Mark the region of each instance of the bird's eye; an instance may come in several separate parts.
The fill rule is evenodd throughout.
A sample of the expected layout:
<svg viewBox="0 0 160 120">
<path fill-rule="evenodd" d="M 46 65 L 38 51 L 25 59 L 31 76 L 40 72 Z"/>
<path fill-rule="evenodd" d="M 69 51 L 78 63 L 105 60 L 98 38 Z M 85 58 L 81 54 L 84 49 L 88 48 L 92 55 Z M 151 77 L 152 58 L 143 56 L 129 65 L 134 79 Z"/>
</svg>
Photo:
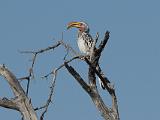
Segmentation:
<svg viewBox="0 0 160 120">
<path fill-rule="evenodd" d="M 83 26 L 83 23 L 80 23 L 80 26 Z"/>
</svg>

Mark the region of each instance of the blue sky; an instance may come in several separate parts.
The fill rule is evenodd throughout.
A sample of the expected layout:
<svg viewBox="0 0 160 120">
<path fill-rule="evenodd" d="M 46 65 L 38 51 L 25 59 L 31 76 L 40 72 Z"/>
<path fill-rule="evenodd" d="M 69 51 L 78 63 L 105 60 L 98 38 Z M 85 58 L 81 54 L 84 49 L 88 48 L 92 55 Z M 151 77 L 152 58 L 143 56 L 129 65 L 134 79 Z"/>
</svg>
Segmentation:
<svg viewBox="0 0 160 120">
<path fill-rule="evenodd" d="M 64 35 L 64 40 L 78 50 L 76 44 L 76 28 L 69 31 L 66 30 L 66 24 L 71 21 L 85 21 L 89 24 L 92 36 L 94 36 L 98 31 L 100 35 L 101 40 L 106 30 L 111 32 L 109 41 L 101 59 L 101 66 L 108 77 L 115 85 L 117 95 L 118 99 L 120 116 L 121 120 L 145 120 L 158 119 L 158 115 L 160 114 L 159 107 L 160 95 L 158 94 L 160 81 L 160 46 L 160 38 L 159 34 L 160 22 L 159 6 L 160 2 L 159 0 L 123 0 L 119 1 L 113 0 L 91 0 L 70 0 L 66 1 L 62 0 L 14 0 L 0 0 L 0 64 L 5 64 L 19 77 L 25 76 L 30 65 L 31 55 L 25 55 L 18 52 L 20 50 L 35 50 L 44 48 L 55 43 L 56 41 L 61 39 L 62 31 Z M 65 119 L 72 120 L 100 120 L 102 119 L 89 97 L 68 73 L 65 69 L 64 69 L 59 72 L 56 85 L 53 103 L 50 107 L 48 112 L 45 116 L 46 120 L 56 119 L 61 120 Z M 42 105 L 47 98 L 47 94 L 49 87 L 50 79 L 42 81 L 41 76 L 49 72 L 63 62 L 64 51 L 61 47 L 54 52 L 48 52 L 45 54 L 39 56 L 35 68 L 35 78 L 32 82 L 29 94 L 35 107 Z M 14 111 L 0 108 L 0 116 L 6 120 L 16 119 L 20 119 L 20 114 Z M 9 87 L 6 82 L 0 76 L 0 97 L 13 97 Z M 85 75 L 86 65 L 77 61 L 72 63 L 82 75 Z M 100 91 L 106 103 L 110 104 L 110 98 L 107 93 L 101 90 Z M 21 84 L 25 85 L 25 82 Z"/>
</svg>

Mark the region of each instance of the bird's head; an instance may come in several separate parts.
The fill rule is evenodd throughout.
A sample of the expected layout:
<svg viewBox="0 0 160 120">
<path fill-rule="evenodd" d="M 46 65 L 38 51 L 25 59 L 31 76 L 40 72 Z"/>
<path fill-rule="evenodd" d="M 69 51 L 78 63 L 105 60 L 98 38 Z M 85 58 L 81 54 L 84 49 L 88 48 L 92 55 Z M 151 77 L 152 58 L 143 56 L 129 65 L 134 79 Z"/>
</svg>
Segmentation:
<svg viewBox="0 0 160 120">
<path fill-rule="evenodd" d="M 88 23 L 82 22 L 70 22 L 69 24 L 68 22 L 67 29 L 74 27 L 78 28 L 80 30 L 78 31 L 85 32 L 89 32 L 89 28 L 87 24 Z"/>
</svg>

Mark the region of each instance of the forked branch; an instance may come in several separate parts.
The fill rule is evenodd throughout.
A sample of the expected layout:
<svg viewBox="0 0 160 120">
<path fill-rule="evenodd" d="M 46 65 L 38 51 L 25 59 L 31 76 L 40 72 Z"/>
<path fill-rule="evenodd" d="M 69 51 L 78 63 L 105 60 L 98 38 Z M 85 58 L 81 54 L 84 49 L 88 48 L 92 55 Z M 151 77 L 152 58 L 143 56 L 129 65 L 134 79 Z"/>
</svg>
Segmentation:
<svg viewBox="0 0 160 120">
<path fill-rule="evenodd" d="M 20 111 L 23 116 L 24 119 L 27 120 L 37 120 L 37 116 L 30 102 L 23 89 L 16 78 L 14 74 L 7 69 L 4 65 L 0 65 L 0 75 L 4 77 L 10 86 L 15 96 L 15 98 L 13 100 L 3 99 L 0 100 L 0 106 L 8 108 L 13 109 Z"/>
<path fill-rule="evenodd" d="M 72 66 L 69 66 L 66 62 L 65 66 L 68 71 L 77 81 L 87 93 L 88 93 L 92 100 L 95 105 L 102 115 L 105 120 L 119 120 L 118 106 L 117 101 L 117 100 L 114 88 L 109 80 L 104 74 L 101 69 L 99 65 L 99 60 L 101 56 L 101 54 L 105 46 L 106 45 L 109 38 L 109 32 L 107 31 L 103 40 L 100 44 L 98 48 L 96 50 L 94 45 L 92 51 L 90 55 L 90 59 L 87 58 L 89 57 L 84 57 L 84 59 L 83 59 L 89 66 L 88 78 L 89 80 L 89 86 L 76 71 Z M 100 78 L 106 90 L 108 91 L 112 98 L 112 108 L 109 108 L 103 101 L 100 95 L 99 94 L 96 84 L 96 79 L 95 74 Z M 96 41 L 95 42 L 96 44 Z"/>
</svg>

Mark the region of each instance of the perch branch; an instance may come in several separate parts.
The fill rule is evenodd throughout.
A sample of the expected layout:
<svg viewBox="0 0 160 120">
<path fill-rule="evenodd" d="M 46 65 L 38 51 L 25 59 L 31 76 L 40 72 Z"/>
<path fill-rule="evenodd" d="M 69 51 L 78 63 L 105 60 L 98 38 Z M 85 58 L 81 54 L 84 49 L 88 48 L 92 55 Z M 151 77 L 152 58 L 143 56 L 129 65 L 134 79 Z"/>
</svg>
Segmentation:
<svg viewBox="0 0 160 120">
<path fill-rule="evenodd" d="M 101 80 L 103 84 L 111 96 L 112 98 L 112 115 L 115 120 L 119 120 L 119 116 L 118 107 L 117 100 L 114 87 L 110 84 L 110 82 L 107 77 L 106 78 L 100 67 L 98 63 L 100 57 L 102 52 L 108 41 L 109 37 L 109 32 L 108 30 L 105 34 L 103 41 L 101 42 L 97 50 L 96 51 L 95 57 L 94 55 L 95 60 L 91 61 L 91 64 L 86 58 L 85 60 L 97 75 Z M 96 67 L 96 68 L 94 67 L 95 65 Z"/>
<path fill-rule="evenodd" d="M 99 72 L 101 70 L 97 70 L 97 67 L 94 67 L 86 57 L 85 59 L 86 63 L 89 65 L 96 74 L 101 80 L 103 83 L 103 84 L 111 96 L 112 98 L 112 108 L 115 120 L 119 120 L 120 119 L 119 116 L 118 108 L 117 97 L 116 96 L 114 87 L 113 87 L 108 79 L 102 72 L 103 71 Z M 99 69 L 100 69 L 99 65 L 98 68 Z"/>
<path fill-rule="evenodd" d="M 109 32 L 107 31 L 103 40 L 100 44 L 96 50 L 95 45 L 95 44 L 98 39 L 98 36 L 96 41 L 94 41 L 94 45 L 92 46 L 90 55 L 89 60 L 87 56 L 83 57 L 83 59 L 89 66 L 89 70 L 88 74 L 90 90 L 88 92 L 87 89 L 89 87 L 83 87 L 86 85 L 82 84 L 84 81 L 81 77 L 74 69 L 72 66 L 68 66 L 68 64 L 65 65 L 65 66 L 69 72 L 77 81 L 82 87 L 90 96 L 95 105 L 105 119 L 106 120 L 119 120 L 118 106 L 117 101 L 117 100 L 114 88 L 110 83 L 110 82 L 107 77 L 106 78 L 100 67 L 98 63 L 101 56 L 101 54 L 104 49 L 104 48 L 108 41 L 109 37 Z M 112 109 L 111 109 L 105 105 L 101 97 L 98 92 L 95 81 L 96 81 L 95 74 L 99 77 L 107 90 L 111 96 L 112 98 Z"/>
</svg>

